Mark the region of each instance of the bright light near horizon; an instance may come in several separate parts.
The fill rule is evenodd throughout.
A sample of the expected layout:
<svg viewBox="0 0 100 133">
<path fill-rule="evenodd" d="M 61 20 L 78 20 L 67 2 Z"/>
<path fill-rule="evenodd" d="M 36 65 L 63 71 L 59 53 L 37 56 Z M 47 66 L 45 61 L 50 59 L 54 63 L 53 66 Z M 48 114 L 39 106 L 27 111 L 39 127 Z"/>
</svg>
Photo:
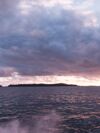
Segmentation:
<svg viewBox="0 0 100 133">
<path fill-rule="evenodd" d="M 16 77 L 1 78 L 0 79 L 0 84 L 4 86 L 6 86 L 10 84 L 28 84 L 37 83 L 35 84 L 42 83 L 50 83 L 48 84 L 61 83 L 72 84 L 84 86 L 93 86 L 91 85 L 96 86 L 100 86 L 100 78 L 96 79 L 90 79 L 90 80 L 86 78 L 78 76 L 34 76 L 32 77 L 28 76 L 24 77 L 20 76 L 14 76 Z"/>
</svg>

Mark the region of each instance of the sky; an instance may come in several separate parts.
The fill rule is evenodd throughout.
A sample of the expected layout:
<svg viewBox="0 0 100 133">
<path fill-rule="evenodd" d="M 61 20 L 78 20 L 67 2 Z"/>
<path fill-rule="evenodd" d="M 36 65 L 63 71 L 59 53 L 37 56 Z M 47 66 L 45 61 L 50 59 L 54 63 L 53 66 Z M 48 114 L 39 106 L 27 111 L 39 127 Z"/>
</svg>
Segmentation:
<svg viewBox="0 0 100 133">
<path fill-rule="evenodd" d="M 0 0 L 0 84 L 4 85 L 20 83 L 57 83 L 61 82 L 64 83 L 68 83 L 82 85 L 100 85 L 100 11 L 99 7 L 100 3 L 100 0 Z"/>
</svg>

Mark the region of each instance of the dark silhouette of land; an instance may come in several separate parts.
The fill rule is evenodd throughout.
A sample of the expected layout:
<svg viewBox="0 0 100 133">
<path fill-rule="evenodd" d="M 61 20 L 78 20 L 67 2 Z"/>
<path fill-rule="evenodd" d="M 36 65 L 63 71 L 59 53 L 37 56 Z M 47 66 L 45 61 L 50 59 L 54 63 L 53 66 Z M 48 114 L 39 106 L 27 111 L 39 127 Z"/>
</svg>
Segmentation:
<svg viewBox="0 0 100 133">
<path fill-rule="evenodd" d="M 57 84 L 20 84 L 12 85 L 12 84 L 7 87 L 42 87 L 43 85 L 43 87 L 56 86 L 76 86 L 78 85 L 70 84 L 59 83 Z"/>
</svg>

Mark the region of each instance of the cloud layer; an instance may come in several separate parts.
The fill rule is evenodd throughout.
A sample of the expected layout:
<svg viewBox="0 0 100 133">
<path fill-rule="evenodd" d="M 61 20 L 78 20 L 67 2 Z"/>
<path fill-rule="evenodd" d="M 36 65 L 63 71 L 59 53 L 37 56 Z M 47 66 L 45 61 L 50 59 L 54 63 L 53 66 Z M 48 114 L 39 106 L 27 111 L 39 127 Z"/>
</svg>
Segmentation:
<svg viewBox="0 0 100 133">
<path fill-rule="evenodd" d="M 42 1 L 38 0 L 37 1 L 33 0 L 30 1 L 26 0 L 0 0 L 0 77 L 7 77 L 11 76 L 16 73 L 23 76 L 32 76 L 55 75 L 78 75 L 87 77 L 92 76 L 96 76 L 100 74 L 100 29 L 98 20 L 99 20 L 98 10 L 93 9 L 93 4 L 95 8 L 97 4 L 94 4 L 94 1 L 86 0 L 83 2 L 80 0 L 76 2 L 71 0 L 65 0 L 61 1 L 51 0 L 49 3 L 45 0 Z M 79 5 L 81 1 L 81 6 Z"/>
</svg>

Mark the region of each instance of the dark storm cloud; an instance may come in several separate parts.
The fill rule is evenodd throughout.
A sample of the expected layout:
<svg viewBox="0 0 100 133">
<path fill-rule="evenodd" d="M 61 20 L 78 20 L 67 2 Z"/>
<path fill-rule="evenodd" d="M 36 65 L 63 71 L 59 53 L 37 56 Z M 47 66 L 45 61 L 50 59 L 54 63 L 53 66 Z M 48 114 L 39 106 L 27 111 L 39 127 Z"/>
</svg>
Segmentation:
<svg viewBox="0 0 100 133">
<path fill-rule="evenodd" d="M 78 15 L 73 11 L 65 9 L 59 6 L 51 7 L 47 8 L 47 7 L 32 5 L 32 10 L 25 12 L 24 9 L 19 9 L 18 6 L 19 1 L 13 0 L 15 1 L 9 0 L 0 1 L 0 13 L 1 11 L 0 18 L 0 72 L 0 76 L 11 76 L 12 72 L 17 72 L 21 75 L 65 75 L 69 74 L 73 75 L 77 74 L 86 76 L 90 74 L 96 74 L 100 72 L 100 62 L 99 64 L 100 58 L 100 31 L 99 27 L 84 27 L 84 21 L 85 17 L 81 15 Z M 6 68 L 6 73 L 5 71 Z M 8 69 L 8 74 L 7 72 Z"/>
</svg>

